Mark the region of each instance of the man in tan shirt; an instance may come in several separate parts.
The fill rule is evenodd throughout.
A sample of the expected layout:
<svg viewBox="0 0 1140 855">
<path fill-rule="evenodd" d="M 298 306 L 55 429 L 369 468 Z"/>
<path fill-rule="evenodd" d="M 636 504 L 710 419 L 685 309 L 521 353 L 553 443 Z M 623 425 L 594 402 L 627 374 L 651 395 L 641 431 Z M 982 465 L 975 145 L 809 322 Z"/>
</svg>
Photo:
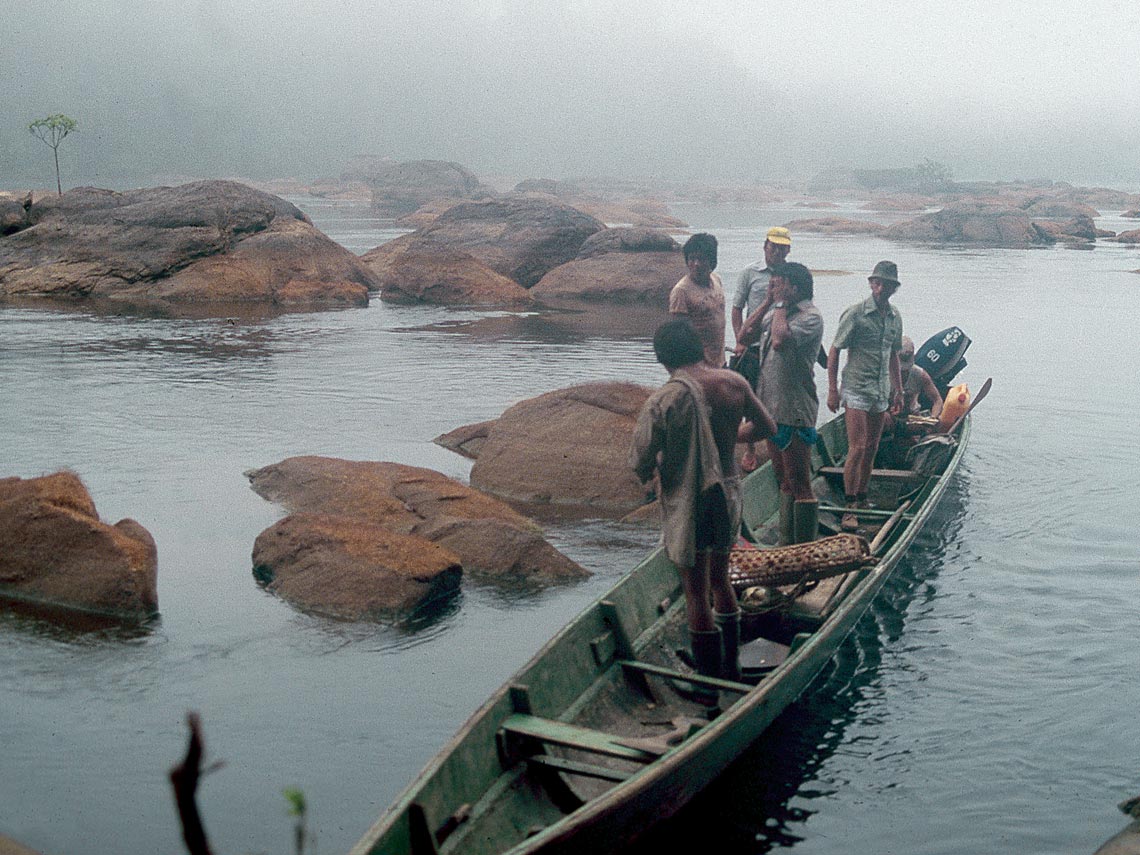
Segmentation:
<svg viewBox="0 0 1140 855">
<path fill-rule="evenodd" d="M 725 297 L 720 277 L 714 271 L 717 265 L 717 242 L 714 235 L 700 233 L 690 236 L 682 248 L 688 272 L 672 289 L 669 300 L 670 315 L 688 320 L 701 339 L 705 360 L 711 367 L 722 368 L 725 364 Z"/>
</svg>

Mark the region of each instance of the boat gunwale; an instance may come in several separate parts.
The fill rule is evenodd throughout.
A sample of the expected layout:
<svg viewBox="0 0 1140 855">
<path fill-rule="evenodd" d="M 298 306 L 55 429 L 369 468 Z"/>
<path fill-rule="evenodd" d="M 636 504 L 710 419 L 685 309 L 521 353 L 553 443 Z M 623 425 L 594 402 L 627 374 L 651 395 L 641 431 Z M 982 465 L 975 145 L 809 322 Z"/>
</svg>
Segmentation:
<svg viewBox="0 0 1140 855">
<path fill-rule="evenodd" d="M 798 678 L 804 682 L 744 744 L 750 744 L 809 685 L 857 623 L 936 508 L 957 471 L 969 439 L 972 420 L 968 415 L 958 430 L 957 447 L 942 472 L 928 480 L 919 491 L 925 493 L 916 513 L 889 535 L 879 562 L 859 573 L 864 574 L 804 642 L 750 692 L 740 697 L 706 726 L 601 795 L 509 849 L 502 850 L 502 855 L 527 855 L 567 841 L 616 805 L 664 786 L 677 767 L 704 752 L 750 713 L 755 715 L 771 696 Z M 506 699 L 512 688 L 551 651 L 601 608 L 603 602 L 614 599 L 614 593 L 659 560 L 663 549 L 658 547 L 564 626 L 518 669 L 473 713 L 351 849 L 349 855 L 370 855 L 387 830 L 406 814 L 416 796 L 448 760 L 454 748 L 459 745 Z M 594 694 L 595 687 L 612 680 L 621 667 L 616 660 L 599 672 L 583 693 Z M 679 607 L 675 599 L 661 619 Z M 745 750 L 742 746 L 728 761 L 734 760 Z M 511 769 L 502 769 L 502 775 L 511 775 Z M 567 715 L 574 703 L 561 713 Z M 830 423 L 842 422 L 841 415 Z M 820 659 L 816 668 L 808 667 Z M 711 772 L 710 780 L 720 772 Z"/>
</svg>

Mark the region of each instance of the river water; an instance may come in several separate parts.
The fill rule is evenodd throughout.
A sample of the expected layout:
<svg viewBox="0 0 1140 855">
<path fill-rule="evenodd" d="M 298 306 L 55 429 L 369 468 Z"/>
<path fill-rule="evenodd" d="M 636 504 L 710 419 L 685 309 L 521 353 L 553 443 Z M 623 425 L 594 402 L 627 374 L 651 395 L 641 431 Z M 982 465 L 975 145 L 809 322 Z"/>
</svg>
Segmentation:
<svg viewBox="0 0 1140 855">
<path fill-rule="evenodd" d="M 158 541 L 161 620 L 143 631 L 63 631 L 29 616 L 0 613 L 0 831 L 52 855 L 178 853 L 182 845 L 165 772 L 184 752 L 186 710 L 201 710 L 210 757 L 227 764 L 202 782 L 199 799 L 215 852 L 285 853 L 293 846 L 283 787 L 303 789 L 320 853 L 345 851 L 485 697 L 652 546 L 654 534 L 598 520 L 548 526 L 550 540 L 596 574 L 586 582 L 536 593 L 466 583 L 453 608 L 429 622 L 399 627 L 335 622 L 303 614 L 259 588 L 251 574 L 252 541 L 283 512 L 252 493 L 242 472 L 301 453 L 402 462 L 466 478 L 470 463 L 432 444 L 433 437 L 457 426 L 494 417 L 515 401 L 588 379 L 664 380 L 648 345 L 651 328 L 615 309 L 604 324 L 427 307 L 391 307 L 376 300 L 367 310 L 187 320 L 0 307 L 0 475 L 34 476 L 70 466 L 84 478 L 104 519 L 137 518 Z M 1114 804 L 1140 791 L 1136 614 L 1140 585 L 1137 466 L 1139 368 L 1131 351 L 1140 294 L 1140 250 L 1107 243 L 1092 251 L 923 248 L 869 238 L 796 235 L 792 258 L 818 269 L 816 298 L 832 333 L 842 308 L 866 296 L 866 274 L 881 257 L 897 260 L 903 285 L 895 300 L 915 341 L 956 323 L 974 339 L 962 379 L 976 389 L 991 375 L 994 389 L 976 412 L 971 448 L 939 514 L 834 662 L 756 747 L 699 800 L 645 844 L 645 853 L 686 840 L 723 852 L 876 853 L 1088 853 L 1124 823 Z M 763 228 L 806 215 L 804 209 L 693 210 L 677 215 L 719 237 L 726 286 L 759 254 Z M 357 253 L 398 235 L 359 204 L 297 198 L 319 227 Z M 1099 225 L 1120 230 L 1129 223 L 1109 213 Z"/>
</svg>

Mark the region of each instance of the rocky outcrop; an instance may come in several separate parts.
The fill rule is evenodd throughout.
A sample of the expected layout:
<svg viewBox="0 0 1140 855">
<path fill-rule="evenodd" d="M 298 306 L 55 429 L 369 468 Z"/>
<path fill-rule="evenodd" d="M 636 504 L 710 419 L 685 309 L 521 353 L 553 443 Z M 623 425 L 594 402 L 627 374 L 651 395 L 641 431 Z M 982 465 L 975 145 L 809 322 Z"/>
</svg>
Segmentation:
<svg viewBox="0 0 1140 855">
<path fill-rule="evenodd" d="M 1032 226 L 1031 219 L 1023 209 L 999 204 L 972 202 L 960 202 L 948 206 L 936 212 L 922 215 L 914 219 L 889 226 L 882 234 L 888 239 L 934 243 L 969 243 L 999 246 L 1028 246 L 1041 241 Z"/>
<path fill-rule="evenodd" d="M 644 504 L 646 493 L 629 468 L 628 455 L 636 418 L 651 390 L 642 386 L 621 382 L 595 382 L 553 391 L 514 405 L 488 426 L 471 426 L 469 434 L 480 438 L 471 478 L 472 486 L 509 500 L 579 513 L 584 512 L 619 517 Z M 456 430 L 435 441 L 450 448 Z"/>
<path fill-rule="evenodd" d="M 425 204 L 439 199 L 478 200 L 495 196 L 494 191 L 484 185 L 469 171 L 457 163 L 435 160 L 397 161 L 371 157 L 355 158 L 341 177 L 347 181 L 362 181 L 370 185 L 372 206 L 379 215 L 394 217 L 411 213 Z"/>
<path fill-rule="evenodd" d="M 1033 220 L 1032 225 L 1037 232 L 1041 242 L 1063 242 L 1073 244 L 1091 244 L 1099 237 L 1112 235 L 1112 233 L 1105 234 L 1104 230 L 1097 229 L 1091 217 L 1085 215 L 1079 215 L 1063 222 Z"/>
<path fill-rule="evenodd" d="M 549 545 L 532 522 L 502 502 L 432 470 L 384 462 L 360 462 L 309 456 L 292 458 L 248 473 L 253 489 L 264 498 L 281 504 L 296 515 L 315 515 L 321 519 L 290 523 L 292 531 L 312 530 L 311 548 L 316 566 L 349 567 L 340 560 L 346 549 L 341 535 L 330 539 L 328 517 L 370 524 L 386 531 L 442 546 L 456 555 L 464 571 L 492 579 L 547 583 L 587 576 L 587 571 Z M 260 576 L 277 575 L 277 569 L 255 556 Z M 373 583 L 362 575 L 342 583 L 366 588 Z M 422 590 L 430 593 L 438 589 L 429 585 Z M 450 573 L 449 566 L 440 566 L 439 571 Z"/>
<path fill-rule="evenodd" d="M 0 239 L 0 297 L 93 298 L 136 303 L 154 301 L 162 304 L 256 302 L 274 305 L 365 305 L 377 282 L 357 257 L 318 231 L 298 208 L 278 198 L 233 181 L 206 181 L 178 186 L 119 192 L 82 187 L 58 197 L 47 196 L 30 206 L 30 226 Z"/>
<path fill-rule="evenodd" d="M 0 237 L 11 235 L 28 227 L 32 224 L 29 215 L 33 200 L 32 192 L 20 197 L 18 194 L 0 193 Z"/>
<path fill-rule="evenodd" d="M 1140 229 L 1136 229 L 1122 232 L 1109 239 L 1115 242 L 1129 244 L 1136 244 L 1140 243 Z"/>
<path fill-rule="evenodd" d="M 347 620 L 376 619 L 398 617 L 457 592 L 462 574 L 460 559 L 454 552 L 422 538 L 393 532 L 379 524 L 350 516 L 298 513 L 285 518 L 257 536 L 253 551 L 254 574 L 269 590 L 305 610 Z"/>
<path fill-rule="evenodd" d="M 460 427 L 439 436 L 435 438 L 434 442 L 439 445 L 470 459 L 476 460 L 496 420 L 492 420 L 477 423 Z"/>
<path fill-rule="evenodd" d="M 1125 218 L 1136 219 L 1140 219 L 1140 209 L 1124 211 L 1121 216 Z"/>
<path fill-rule="evenodd" d="M 549 271 L 530 292 L 538 299 L 551 304 L 606 303 L 646 303 L 656 306 L 667 306 L 669 291 L 687 273 L 680 247 L 668 234 L 648 229 L 614 228 L 594 233 L 583 245 L 576 258 Z"/>
<path fill-rule="evenodd" d="M 1020 205 L 1032 219 L 1046 219 L 1056 221 L 1065 221 L 1080 218 L 1090 219 L 1099 216 L 1099 211 L 1094 207 L 1085 203 L 1061 198 L 1046 196 L 1031 199 Z"/>
<path fill-rule="evenodd" d="M 551 179 L 528 179 L 518 183 L 513 190 L 517 193 L 541 194 L 552 196 L 606 224 L 619 224 L 633 227 L 682 229 L 686 227 L 686 223 L 672 215 L 666 203 L 658 199 L 630 197 L 620 193 L 602 195 L 585 191 L 575 184 Z"/>
<path fill-rule="evenodd" d="M 462 203 L 447 209 L 430 225 L 414 234 L 416 240 L 466 252 L 501 274 L 528 288 L 536 284 L 546 272 L 574 258 L 587 238 L 604 227 L 602 223 L 574 208 L 550 198 L 526 195 L 509 195 L 486 201 Z"/>
<path fill-rule="evenodd" d="M 517 308 L 533 304 L 535 298 L 519 284 L 497 272 L 465 252 L 405 237 L 396 239 L 365 254 L 361 259 L 377 279 L 382 300 L 398 303 L 428 303 L 440 305 L 475 305 Z"/>
<path fill-rule="evenodd" d="M 933 198 L 926 196 L 903 194 L 891 195 L 875 196 L 860 207 L 864 210 L 881 211 L 893 211 L 906 212 L 923 210 L 936 204 Z"/>
<path fill-rule="evenodd" d="M 157 612 L 157 550 L 153 538 L 138 522 L 125 518 L 112 526 L 100 520 L 91 497 L 77 475 L 66 471 L 28 480 L 15 477 L 0 479 L 0 598 L 67 610 L 73 610 L 131 620 L 143 619 Z"/>
<path fill-rule="evenodd" d="M 884 231 L 886 227 L 881 224 L 863 220 L 856 220 L 839 217 L 823 217 L 818 218 L 794 220 L 784 225 L 794 233 L 799 232 L 833 234 L 878 234 Z"/>
</svg>

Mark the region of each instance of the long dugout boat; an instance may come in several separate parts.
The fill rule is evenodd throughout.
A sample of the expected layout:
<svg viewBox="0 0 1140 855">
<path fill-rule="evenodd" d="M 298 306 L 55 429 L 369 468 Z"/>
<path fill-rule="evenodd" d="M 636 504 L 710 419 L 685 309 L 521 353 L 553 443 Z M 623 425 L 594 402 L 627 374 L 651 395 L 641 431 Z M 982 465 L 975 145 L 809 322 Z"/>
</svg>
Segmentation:
<svg viewBox="0 0 1140 855">
<path fill-rule="evenodd" d="M 824 537 L 811 546 L 822 556 L 818 566 L 802 566 L 798 580 L 790 576 L 780 549 L 765 546 L 777 527 L 779 493 L 772 467 L 767 463 L 743 481 L 744 521 L 760 549 L 741 551 L 733 576 L 744 611 L 743 683 L 697 676 L 678 659 L 676 649 L 688 646 L 684 602 L 678 572 L 659 548 L 555 636 L 466 722 L 351 851 L 352 855 L 412 855 L 618 852 L 656 823 L 674 814 L 733 762 L 812 681 L 864 613 L 938 504 L 965 451 L 971 419 L 963 418 L 951 438 L 907 468 L 901 449 L 885 436 L 871 481 L 871 508 L 858 512 L 863 555 L 845 567 L 827 559 L 830 544 L 853 536 Z M 820 528 L 837 530 L 842 501 L 841 463 L 847 451 L 843 416 L 823 424 L 813 458 L 813 489 L 821 501 Z M 670 684 L 679 679 L 718 690 L 718 711 L 684 699 Z"/>
</svg>

